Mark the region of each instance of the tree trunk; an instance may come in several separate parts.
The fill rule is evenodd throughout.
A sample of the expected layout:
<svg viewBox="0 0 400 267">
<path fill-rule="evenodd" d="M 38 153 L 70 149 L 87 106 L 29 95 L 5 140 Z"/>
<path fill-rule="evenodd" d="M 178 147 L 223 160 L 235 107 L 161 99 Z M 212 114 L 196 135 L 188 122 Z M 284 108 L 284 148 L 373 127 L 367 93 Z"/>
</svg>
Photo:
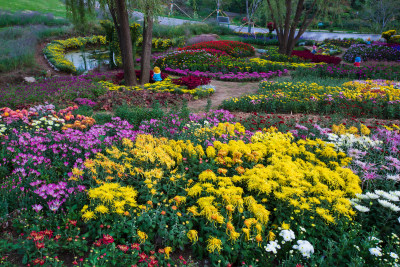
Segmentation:
<svg viewBox="0 0 400 267">
<path fill-rule="evenodd" d="M 116 0 L 116 9 L 118 18 L 119 36 L 119 42 L 120 46 L 123 65 L 124 73 L 124 77 L 126 85 L 131 86 L 136 85 L 137 81 L 135 73 L 133 59 L 133 55 L 129 25 L 128 14 L 126 6 L 125 0 Z"/>
<path fill-rule="evenodd" d="M 146 14 L 144 19 L 143 38 L 141 62 L 141 73 L 140 82 L 142 85 L 149 82 L 150 78 L 150 64 L 151 56 L 152 42 L 153 22 L 153 18 L 150 14 Z"/>
</svg>

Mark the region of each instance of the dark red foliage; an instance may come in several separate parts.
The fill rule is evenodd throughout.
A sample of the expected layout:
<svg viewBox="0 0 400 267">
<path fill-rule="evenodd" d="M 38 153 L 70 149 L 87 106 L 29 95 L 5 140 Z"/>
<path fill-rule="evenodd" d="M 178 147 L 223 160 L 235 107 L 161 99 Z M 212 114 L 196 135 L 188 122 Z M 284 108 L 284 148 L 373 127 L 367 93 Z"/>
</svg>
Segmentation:
<svg viewBox="0 0 400 267">
<path fill-rule="evenodd" d="M 317 55 L 313 54 L 309 51 L 295 51 L 295 49 L 292 53 L 292 56 L 296 56 L 310 61 L 316 63 L 325 62 L 325 63 L 337 65 L 340 64 L 341 60 L 341 58 L 332 56 L 324 55 Z"/>
<path fill-rule="evenodd" d="M 203 77 L 190 76 L 186 76 L 178 79 L 173 79 L 172 82 L 177 85 L 185 86 L 189 89 L 193 89 L 199 86 L 209 84 L 211 80 L 211 78 Z"/>
<path fill-rule="evenodd" d="M 118 84 L 124 79 L 124 72 L 120 72 L 115 75 L 115 77 L 114 82 Z M 154 74 L 153 70 L 150 70 L 150 83 L 154 83 L 155 81 L 153 79 L 153 74 Z M 136 76 L 139 82 L 139 80 L 141 72 L 140 70 L 135 70 Z M 167 73 L 163 72 L 162 71 L 161 76 L 163 80 L 169 76 Z"/>
</svg>

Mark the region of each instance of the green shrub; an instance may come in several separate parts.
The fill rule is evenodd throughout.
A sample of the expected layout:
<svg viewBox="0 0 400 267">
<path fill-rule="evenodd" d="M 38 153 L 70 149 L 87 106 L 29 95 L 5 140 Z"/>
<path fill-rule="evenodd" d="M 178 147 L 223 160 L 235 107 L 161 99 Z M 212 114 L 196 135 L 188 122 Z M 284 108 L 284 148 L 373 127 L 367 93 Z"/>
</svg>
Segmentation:
<svg viewBox="0 0 400 267">
<path fill-rule="evenodd" d="M 137 129 L 141 123 L 142 121 L 161 118 L 165 115 L 163 111 L 161 109 L 157 101 L 156 103 L 151 109 L 147 108 L 137 107 L 131 107 L 127 105 L 123 105 L 119 107 L 115 110 L 115 116 L 127 121 L 131 124 Z"/>
<path fill-rule="evenodd" d="M 92 117 L 93 113 L 93 108 L 87 105 L 82 105 L 77 108 L 79 109 L 74 110 L 73 114 L 76 115 L 81 115 L 89 117 Z"/>
<path fill-rule="evenodd" d="M 96 120 L 96 124 L 98 124 L 103 125 L 103 124 L 112 122 L 112 114 L 103 112 L 99 112 L 101 113 L 97 113 L 92 117 Z"/>
</svg>

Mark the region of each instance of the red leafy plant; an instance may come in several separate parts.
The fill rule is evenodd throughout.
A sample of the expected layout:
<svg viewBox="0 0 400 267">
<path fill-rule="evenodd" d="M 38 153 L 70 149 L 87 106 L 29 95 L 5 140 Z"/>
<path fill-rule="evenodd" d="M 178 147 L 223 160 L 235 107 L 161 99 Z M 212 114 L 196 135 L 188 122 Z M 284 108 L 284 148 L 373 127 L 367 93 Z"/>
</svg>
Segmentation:
<svg viewBox="0 0 400 267">
<path fill-rule="evenodd" d="M 324 63 L 337 65 L 340 64 L 341 60 L 341 58 L 339 57 L 330 56 L 326 55 L 316 55 L 310 52 L 311 51 L 304 50 L 306 51 L 294 51 L 292 52 L 292 56 L 295 56 L 308 60 L 312 61 L 310 62 L 319 63 L 324 62 Z"/>
<path fill-rule="evenodd" d="M 173 79 L 172 82 L 177 85 L 185 86 L 189 89 L 193 89 L 199 86 L 209 84 L 211 81 L 211 79 L 206 77 L 187 76 L 186 76 L 178 79 Z"/>
</svg>

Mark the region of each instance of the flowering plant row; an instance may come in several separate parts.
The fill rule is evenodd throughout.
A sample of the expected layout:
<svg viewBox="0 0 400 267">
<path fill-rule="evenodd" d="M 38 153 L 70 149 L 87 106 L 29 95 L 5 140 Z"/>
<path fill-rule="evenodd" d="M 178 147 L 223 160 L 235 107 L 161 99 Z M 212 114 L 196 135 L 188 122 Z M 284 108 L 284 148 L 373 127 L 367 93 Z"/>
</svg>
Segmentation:
<svg viewBox="0 0 400 267">
<path fill-rule="evenodd" d="M 323 40 L 323 44 L 329 45 L 333 45 L 347 48 L 355 44 L 367 44 L 365 43 L 367 42 L 360 38 L 358 39 L 351 38 L 347 38 L 339 39 L 341 38 L 335 39 L 328 39 L 330 38 Z"/>
<path fill-rule="evenodd" d="M 307 50 L 302 51 L 298 51 L 294 50 L 292 53 L 292 55 L 308 60 L 312 62 L 319 63 L 323 62 L 324 63 L 337 65 L 340 64 L 341 60 L 341 58 L 327 55 L 314 54 Z"/>
<path fill-rule="evenodd" d="M 248 44 L 242 42 L 234 41 L 230 41 L 224 40 L 222 41 L 215 41 L 203 42 L 199 43 L 189 46 L 181 48 L 178 49 L 181 50 L 188 50 L 209 49 L 213 49 L 225 52 L 226 53 L 231 56 L 236 57 L 246 57 L 253 56 L 255 53 L 254 47 Z"/>
<path fill-rule="evenodd" d="M 110 73 L 95 73 L 91 74 L 78 76 L 66 76 L 46 78 L 30 84 L 12 85 L 6 87 L 5 90 L 0 91 L 0 107 L 4 106 L 8 106 L 12 108 L 22 109 L 37 104 L 47 102 L 51 102 L 55 104 L 64 106 L 75 103 L 73 101 L 77 98 L 86 98 L 95 101 L 99 97 L 108 91 L 101 86 L 97 82 L 101 80 L 111 80 L 114 78 L 114 74 Z"/>
<path fill-rule="evenodd" d="M 269 49 L 260 51 L 262 55 L 260 58 L 263 59 L 270 60 L 268 61 L 287 62 L 291 62 L 300 63 L 305 61 L 301 58 L 296 56 L 288 56 L 284 54 L 282 54 L 278 52 L 278 48 L 273 47 L 269 47 L 267 48 Z"/>
<path fill-rule="evenodd" d="M 173 83 L 178 85 L 185 86 L 189 89 L 194 89 L 202 85 L 206 85 L 210 83 L 212 79 L 205 77 L 190 76 L 186 76 L 178 79 L 173 79 L 172 81 Z"/>
<path fill-rule="evenodd" d="M 206 72 L 198 71 L 191 71 L 188 69 L 184 70 L 180 69 L 173 69 L 168 67 L 163 70 L 174 75 L 189 75 L 199 77 L 206 77 L 219 80 L 226 81 L 235 81 L 239 82 L 250 81 L 258 81 L 264 79 L 268 79 L 275 76 L 279 77 L 289 72 L 285 69 L 283 71 L 277 70 L 279 71 L 269 71 L 268 73 L 260 72 L 261 73 L 255 72 L 251 73 L 247 72 L 227 73 L 217 72 L 215 73 L 207 71 Z"/>
<path fill-rule="evenodd" d="M 254 111 L 281 112 L 332 113 L 343 113 L 358 116 L 372 115 L 385 118 L 399 118 L 400 104 L 400 94 L 398 89 L 392 85 L 388 86 L 383 86 L 371 81 L 364 83 L 356 82 L 343 84 L 341 87 L 321 86 L 315 83 L 297 82 L 299 83 L 283 82 L 272 82 L 264 81 L 260 83 L 259 94 L 253 95 L 248 95 L 238 98 L 233 98 L 226 100 L 222 103 L 222 107 L 229 110 Z M 379 86 L 378 88 L 373 86 Z"/>
<path fill-rule="evenodd" d="M 382 45 L 370 44 L 372 45 L 354 45 L 349 48 L 343 56 L 343 60 L 350 62 L 354 62 L 355 57 L 361 57 L 362 61 L 372 60 L 376 60 L 383 61 L 381 60 L 392 61 L 400 61 L 400 50 L 395 49 L 394 47 L 390 47 Z"/>
<path fill-rule="evenodd" d="M 209 95 L 214 93 L 214 89 L 210 88 L 203 90 L 203 88 L 199 87 L 194 88 L 190 89 L 182 82 L 178 82 L 179 84 L 174 83 L 172 79 L 168 77 L 161 82 L 145 84 L 143 87 L 139 86 L 130 86 L 118 85 L 108 81 L 104 81 L 98 82 L 104 87 L 111 91 L 119 91 L 123 90 L 130 91 L 141 91 L 145 90 L 158 93 L 161 92 L 167 92 L 179 94 L 190 94 L 194 96 L 201 97 Z M 194 83 L 185 82 L 192 87 Z M 202 82 L 206 82 L 203 79 Z"/>
<path fill-rule="evenodd" d="M 124 73 L 123 71 L 116 74 L 114 80 L 115 83 L 120 84 L 121 82 L 124 78 Z M 152 70 L 150 70 L 150 83 L 154 83 L 155 82 L 153 78 L 154 71 Z M 135 70 L 135 74 L 139 82 L 141 71 L 139 70 Z M 162 74 L 161 72 L 161 77 L 163 80 L 167 78 L 169 76 L 168 74 L 163 72 Z"/>
<path fill-rule="evenodd" d="M 116 119 L 104 125 L 95 125 L 86 129 L 49 131 L 43 128 L 33 131 L 18 130 L 10 131 L 0 137 L 5 148 L 0 168 L 5 174 L 4 182 L 0 187 L 2 206 L 0 217 L 15 216 L 9 226 L 18 236 L 12 240 L 19 248 L 10 248 L 23 254 L 23 263 L 59 266 L 63 264 L 60 252 L 76 255 L 72 264 L 81 266 L 131 264 L 150 266 L 188 265 L 190 262 L 182 257 L 173 261 L 171 256 L 183 247 L 190 247 L 192 255 L 208 259 L 211 265 L 232 266 L 298 265 L 317 265 L 323 259 L 324 263 L 346 265 L 378 265 L 382 262 L 396 264 L 399 252 L 398 185 L 391 183 L 400 176 L 395 156 L 400 148 L 398 128 L 337 125 L 310 122 L 302 117 L 296 125 L 291 126 L 280 118 L 275 123 L 273 118 L 257 116 L 254 122 L 233 123 L 234 117 L 229 112 L 220 110 L 204 114 L 191 114 L 187 120 L 173 114 L 162 118 L 145 121 L 136 130 L 127 122 Z M 391 164 L 373 165 L 387 156 Z M 11 240 L 6 236 L 0 243 L 7 247 Z M 271 128 L 272 124 L 280 128 Z"/>
<path fill-rule="evenodd" d="M 318 65 L 313 68 L 299 68 L 292 74 L 299 76 L 315 76 L 327 78 L 337 78 L 360 79 L 379 79 L 396 80 L 400 79 L 400 68 L 396 66 L 366 66 L 356 67 L 348 65 L 341 65 L 337 66 L 329 65 Z"/>
<path fill-rule="evenodd" d="M 154 64 L 164 69 L 175 73 L 179 72 L 183 74 L 185 72 L 192 75 L 214 77 L 223 80 L 254 80 L 265 77 L 267 73 L 271 73 L 271 71 L 278 71 L 285 72 L 289 69 L 302 68 L 310 68 L 322 63 L 298 63 L 276 62 L 257 58 L 249 59 L 240 59 L 228 56 L 224 56 L 216 57 L 210 54 L 202 52 L 201 50 L 196 50 L 194 51 L 183 51 L 173 52 L 157 59 Z"/>
</svg>

